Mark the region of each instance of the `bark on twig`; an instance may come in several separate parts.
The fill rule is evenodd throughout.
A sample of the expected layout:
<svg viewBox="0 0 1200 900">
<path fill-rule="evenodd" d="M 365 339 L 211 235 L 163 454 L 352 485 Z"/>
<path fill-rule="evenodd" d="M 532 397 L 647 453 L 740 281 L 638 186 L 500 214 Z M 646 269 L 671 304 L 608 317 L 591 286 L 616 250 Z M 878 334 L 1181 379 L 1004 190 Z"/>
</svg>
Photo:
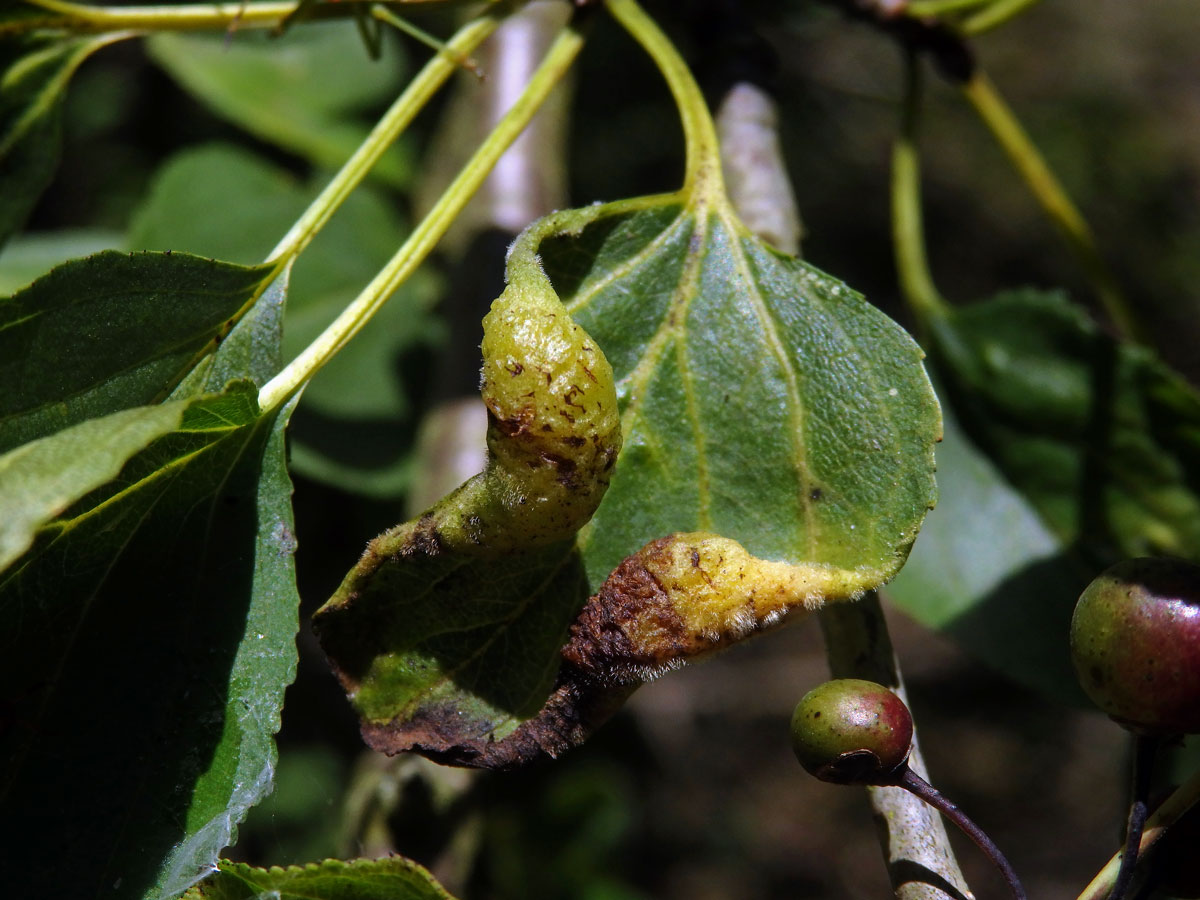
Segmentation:
<svg viewBox="0 0 1200 900">
<path fill-rule="evenodd" d="M 917 797 L 899 787 L 869 787 L 867 791 L 879 830 L 889 875 L 897 900 L 972 900 L 973 896 L 966 883 L 952 849 L 940 814 Z M 831 674 L 838 678 L 853 677 L 874 681 L 890 688 L 907 701 L 898 666 L 877 595 L 871 593 L 859 602 L 828 606 L 819 613 Z M 909 763 L 913 771 L 928 781 L 928 775 L 914 730 L 913 748 Z"/>
</svg>

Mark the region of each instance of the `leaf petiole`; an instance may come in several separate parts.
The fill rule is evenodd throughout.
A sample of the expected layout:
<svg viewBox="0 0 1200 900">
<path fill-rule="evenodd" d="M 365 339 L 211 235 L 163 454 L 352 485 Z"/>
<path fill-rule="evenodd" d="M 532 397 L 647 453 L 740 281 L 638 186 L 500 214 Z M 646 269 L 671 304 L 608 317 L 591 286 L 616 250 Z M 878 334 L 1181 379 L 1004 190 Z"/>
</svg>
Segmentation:
<svg viewBox="0 0 1200 900">
<path fill-rule="evenodd" d="M 904 7 L 904 13 L 909 16 L 920 18 L 940 16 L 944 14 L 986 5 L 993 0 L 913 0 Z"/>
<path fill-rule="evenodd" d="M 553 89 L 565 75 L 583 44 L 583 34 L 569 25 L 559 35 L 521 95 L 390 261 L 360 294 L 322 334 L 261 389 L 258 401 L 263 408 L 270 408 L 295 393 L 359 331 L 427 256 L 486 178 L 498 160 L 526 126 Z"/>
<path fill-rule="evenodd" d="M 653 60 L 666 80 L 680 112 L 686 147 L 686 168 L 683 192 L 696 200 L 717 200 L 726 203 L 716 129 L 706 103 L 688 67 L 670 40 L 634 0 L 608 0 L 606 7 L 616 20 L 633 36 Z"/>
<path fill-rule="evenodd" d="M 948 306 L 935 286 L 929 267 L 926 250 L 921 204 L 920 162 L 916 142 L 921 87 L 920 62 L 915 53 L 909 52 L 907 56 L 906 78 L 901 130 L 893 145 L 891 181 L 891 206 L 893 241 L 897 270 L 902 294 L 919 319 L 924 322 L 945 312 Z"/>
<path fill-rule="evenodd" d="M 986 8 L 976 13 L 961 24 L 961 29 L 964 34 L 971 35 L 979 34 L 997 27 L 1014 18 L 1040 0 L 997 0 Z"/>
<path fill-rule="evenodd" d="M 296 12 L 303 0 L 261 0 L 257 2 L 230 0 L 226 2 L 171 5 L 121 6 L 100 7 L 66 0 L 22 0 L 27 4 L 57 15 L 61 19 L 48 23 L 42 20 L 31 20 L 31 25 L 44 28 L 48 24 L 77 31 L 106 31 L 119 30 L 158 31 L 217 30 L 230 27 L 273 28 Z M 319 16 L 343 18 L 353 14 L 354 2 L 336 5 L 322 4 Z M 437 2 L 441 0 L 399 0 L 405 4 Z M 3 30 L 14 30 L 23 24 L 19 20 Z"/>
<path fill-rule="evenodd" d="M 413 119 L 457 68 L 459 54 L 469 54 L 497 28 L 507 13 L 510 4 L 496 4 L 480 17 L 463 26 L 445 45 L 444 50 L 429 60 L 371 131 L 363 142 L 268 255 L 264 262 L 273 266 L 257 290 L 233 319 L 238 320 L 250 310 L 266 290 L 280 278 L 365 177 Z M 206 348 L 193 361 L 193 366 L 211 350 Z"/>
<path fill-rule="evenodd" d="M 389 25 L 440 54 L 449 55 L 461 67 L 469 71 L 482 81 L 484 76 L 477 63 L 464 52 L 451 49 L 447 43 L 442 42 L 428 32 L 392 12 L 386 5 L 375 4 L 370 7 L 370 14 L 376 19 Z"/>
<path fill-rule="evenodd" d="M 1098 249 L 1091 229 L 1058 180 L 1035 145 L 985 73 L 977 68 L 973 75 L 962 87 L 963 94 L 979 115 L 1047 215 L 1063 237 L 1096 291 L 1101 304 L 1118 329 L 1129 339 L 1146 344 L 1144 331 L 1128 303 L 1112 271 Z"/>
<path fill-rule="evenodd" d="M 273 26 L 293 12 L 299 5 L 299 0 L 267 0 L 251 3 L 238 2 L 190 4 L 174 6 L 120 6 L 100 7 L 63 0 L 23 0 L 28 4 L 61 16 L 61 21 L 53 24 L 80 31 L 136 30 L 140 31 L 221 29 L 234 25 L 253 28 Z"/>
<path fill-rule="evenodd" d="M 493 8 L 479 18 L 462 27 L 425 66 L 374 127 L 366 139 L 271 252 L 267 260 L 275 262 L 280 270 L 302 251 L 414 118 L 467 56 L 497 28 L 507 11 L 505 6 Z"/>
</svg>

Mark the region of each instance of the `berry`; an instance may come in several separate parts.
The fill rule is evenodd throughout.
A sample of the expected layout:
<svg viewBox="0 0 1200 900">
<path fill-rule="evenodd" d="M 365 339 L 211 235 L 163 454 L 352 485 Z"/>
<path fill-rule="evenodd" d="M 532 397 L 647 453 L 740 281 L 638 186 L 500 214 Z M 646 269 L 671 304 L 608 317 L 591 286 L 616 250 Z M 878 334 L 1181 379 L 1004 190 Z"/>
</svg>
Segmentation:
<svg viewBox="0 0 1200 900">
<path fill-rule="evenodd" d="M 913 729 L 911 714 L 902 700 L 890 690 L 874 682 L 855 679 L 840 679 L 827 682 L 815 688 L 802 698 L 792 715 L 791 730 L 793 748 L 800 763 L 809 773 L 822 780 L 840 784 L 874 784 L 893 783 L 906 764 L 911 748 Z"/>
<path fill-rule="evenodd" d="M 1200 732 L 1200 567 L 1183 561 L 1160 558 L 1139 558 L 1118 563 L 1099 575 L 1084 591 L 1076 606 L 1071 625 L 1071 654 L 1078 678 L 1087 695 L 1114 720 L 1138 734 L 1159 735 Z"/>
</svg>

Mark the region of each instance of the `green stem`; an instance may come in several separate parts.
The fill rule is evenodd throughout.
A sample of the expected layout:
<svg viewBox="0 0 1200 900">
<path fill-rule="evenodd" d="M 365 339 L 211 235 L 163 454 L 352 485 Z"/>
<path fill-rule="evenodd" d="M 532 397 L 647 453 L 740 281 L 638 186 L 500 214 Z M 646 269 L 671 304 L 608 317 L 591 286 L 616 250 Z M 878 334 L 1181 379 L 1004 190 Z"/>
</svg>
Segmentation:
<svg viewBox="0 0 1200 900">
<path fill-rule="evenodd" d="M 937 290 L 930 271 L 926 252 L 921 204 L 920 164 L 916 143 L 916 137 L 921 90 L 920 61 L 914 53 L 908 53 L 901 130 L 894 143 L 892 154 L 891 193 L 893 241 L 897 270 L 902 294 L 918 319 L 923 323 L 945 313 L 948 306 Z"/>
<path fill-rule="evenodd" d="M 977 71 L 962 88 L 964 95 L 980 116 L 1066 242 L 1096 291 L 1102 305 L 1114 324 L 1126 338 L 1146 344 L 1144 332 L 1127 302 L 1113 274 L 1097 247 L 1090 228 L 1010 109 L 982 70 Z"/>
<path fill-rule="evenodd" d="M 724 196 L 724 190 L 716 129 L 702 94 L 686 64 L 670 40 L 634 0 L 608 0 L 606 5 L 611 14 L 637 41 L 654 61 L 667 82 L 680 113 L 686 146 L 686 166 L 684 192 L 697 201 L 703 196 L 715 199 Z"/>
<path fill-rule="evenodd" d="M 576 29 L 568 27 L 560 34 L 522 94 L 387 265 L 327 329 L 277 375 L 260 390 L 259 403 L 264 410 L 275 406 L 297 391 L 354 336 L 427 256 L 482 183 L 501 156 L 522 131 L 553 89 L 564 76 L 582 46 L 583 37 Z"/>
<path fill-rule="evenodd" d="M 232 27 L 262 28 L 276 26 L 297 10 L 303 0 L 264 0 L 260 2 L 243 2 L 232 0 L 224 2 L 153 6 L 120 6 L 100 7 L 63 0 L 23 0 L 28 4 L 55 14 L 60 20 L 49 24 L 81 31 L 135 30 L 140 31 L 170 30 L 174 31 L 222 29 Z M 339 5 L 322 4 L 319 15 L 339 17 L 351 15 L 353 2 Z M 392 3 L 427 3 L 435 0 L 383 0 Z M 48 23 L 35 20 L 37 27 L 45 27 Z M 11 28 L 22 25 L 19 19 Z"/>
<path fill-rule="evenodd" d="M 906 15 L 917 18 L 934 17 L 947 13 L 988 4 L 993 0 L 911 0 L 903 10 Z"/>
<path fill-rule="evenodd" d="M 1139 858 L 1145 856 L 1153 845 L 1166 833 L 1167 829 L 1178 821 L 1187 811 L 1200 802 L 1200 771 L 1197 771 L 1189 780 L 1173 792 L 1148 818 L 1143 829 L 1138 850 Z M 1122 851 L 1114 855 L 1079 896 L 1077 900 L 1106 900 L 1117 877 L 1123 855 Z"/>
<path fill-rule="evenodd" d="M 431 34 L 397 15 L 384 5 L 376 3 L 370 7 L 370 14 L 375 18 L 389 25 L 440 54 L 447 54 L 461 67 L 470 71 L 482 80 L 483 76 L 476 62 L 464 53 L 453 51 L 448 44 L 441 41 Z"/>
<path fill-rule="evenodd" d="M 960 29 L 965 35 L 974 35 L 982 33 L 1005 23 L 1041 0 L 998 0 L 996 2 L 969 18 L 961 24 Z"/>
<path fill-rule="evenodd" d="M 234 25 L 254 28 L 274 26 L 296 10 L 301 0 L 272 0 L 242 4 L 233 0 L 222 3 L 156 6 L 100 7 L 58 0 L 25 0 L 30 4 L 60 16 L 63 26 L 81 30 L 101 31 L 131 29 L 138 31 L 220 29 Z"/>
<path fill-rule="evenodd" d="M 498 27 L 507 8 L 493 7 L 481 17 L 461 28 L 425 66 L 379 121 L 365 140 L 269 255 L 268 260 L 277 262 L 277 273 L 302 251 L 430 99 L 469 54 Z"/>
</svg>

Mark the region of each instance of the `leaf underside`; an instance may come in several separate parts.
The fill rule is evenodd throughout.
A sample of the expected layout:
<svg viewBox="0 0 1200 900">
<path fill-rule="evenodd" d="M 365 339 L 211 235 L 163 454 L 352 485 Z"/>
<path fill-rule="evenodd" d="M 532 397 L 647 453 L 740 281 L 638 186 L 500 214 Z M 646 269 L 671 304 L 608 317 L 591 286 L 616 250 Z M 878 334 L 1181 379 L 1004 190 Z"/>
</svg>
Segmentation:
<svg viewBox="0 0 1200 900">
<path fill-rule="evenodd" d="M 256 868 L 244 864 L 221 861 L 218 871 L 183 895 L 185 900 L 255 900 L 268 896 L 277 900 L 409 900 L 453 900 L 423 866 L 401 857 L 380 859 L 330 860 L 303 866 Z"/>
<path fill-rule="evenodd" d="M 510 258 L 510 274 L 539 263 L 573 318 L 596 340 L 613 368 L 623 444 L 611 484 L 593 518 L 575 538 L 537 547 L 453 543 L 437 522 L 463 500 L 458 495 L 378 540 L 314 621 L 326 651 L 359 712 L 368 743 L 388 752 L 414 749 L 445 762 L 504 767 L 559 753 L 582 740 L 642 681 L 681 662 L 778 623 L 790 612 L 860 595 L 897 572 L 933 499 L 932 447 L 940 435 L 940 412 L 922 367 L 920 350 L 902 330 L 843 284 L 754 240 L 724 208 L 690 207 L 674 195 L 557 214 L 532 227 Z M 527 364 L 518 353 L 503 362 L 514 373 Z M 537 432 L 540 419 L 531 418 L 520 429 Z"/>
</svg>

